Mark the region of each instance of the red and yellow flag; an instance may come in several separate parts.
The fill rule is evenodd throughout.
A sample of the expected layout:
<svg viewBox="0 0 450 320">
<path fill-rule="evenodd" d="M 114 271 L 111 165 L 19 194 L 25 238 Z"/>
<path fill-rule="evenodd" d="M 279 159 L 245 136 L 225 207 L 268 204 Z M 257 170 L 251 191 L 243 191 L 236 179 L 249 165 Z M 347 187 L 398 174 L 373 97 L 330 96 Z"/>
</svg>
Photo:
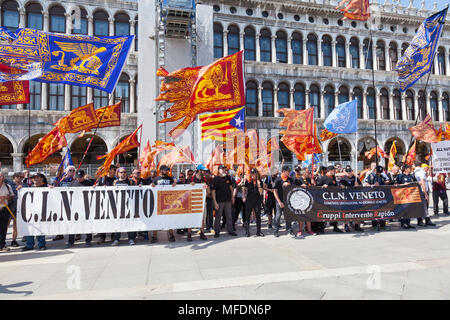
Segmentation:
<svg viewBox="0 0 450 320">
<path fill-rule="evenodd" d="M 190 148 L 190 146 L 184 146 L 186 147 L 172 149 L 172 151 L 164 155 L 161 159 L 158 164 L 158 171 L 161 166 L 164 165 L 168 166 L 171 170 L 175 164 L 180 163 L 189 163 L 194 164 L 195 162 L 194 156 Z"/>
<path fill-rule="evenodd" d="M 336 8 L 336 9 L 341 11 L 344 15 L 343 20 L 348 19 L 355 20 L 366 21 L 370 18 L 369 5 L 369 0 L 341 0 Z"/>
<path fill-rule="evenodd" d="M 37 164 L 42 162 L 48 157 L 62 148 L 68 145 L 64 135 L 60 132 L 58 127 L 54 127 L 49 133 L 39 140 L 37 144 L 33 149 L 27 156 L 25 160 L 25 164 L 29 167 L 31 165 Z"/>
<path fill-rule="evenodd" d="M 245 112 L 244 107 L 243 107 L 221 112 L 204 114 L 198 117 L 201 123 L 201 140 L 210 139 L 218 141 L 225 141 L 232 138 L 237 134 L 244 131 L 245 117 Z"/>
<path fill-rule="evenodd" d="M 217 174 L 219 165 L 224 164 L 224 156 L 225 156 L 223 144 L 218 144 L 220 145 L 217 145 L 213 152 L 212 152 L 205 165 L 206 168 L 210 170 L 213 174 Z"/>
<path fill-rule="evenodd" d="M 365 156 L 369 159 L 371 159 L 375 154 L 375 153 L 377 149 L 378 156 L 381 157 L 388 158 L 388 156 L 384 151 L 384 150 L 377 146 L 375 149 L 375 147 L 370 150 L 366 152 L 365 151 Z"/>
<path fill-rule="evenodd" d="M 245 105 L 245 88 L 243 78 L 243 50 L 234 54 L 222 58 L 207 66 L 192 68 L 184 68 L 170 73 L 162 68 L 158 69 L 157 76 L 162 76 L 164 79 L 161 84 L 161 94 L 154 100 L 161 101 L 166 101 L 175 103 L 169 109 L 164 112 L 164 119 L 159 121 L 159 123 L 170 122 L 181 120 L 179 124 L 168 133 L 173 138 L 178 137 L 195 119 L 197 115 L 206 112 L 218 110 L 229 109 Z M 170 113 L 170 117 L 166 116 Z"/>
<path fill-rule="evenodd" d="M 389 159 L 388 166 L 388 171 L 391 171 L 395 164 L 395 155 L 397 154 L 397 150 L 395 145 L 395 141 L 394 140 L 390 149 Z"/>
<path fill-rule="evenodd" d="M 416 160 L 416 143 L 417 141 L 415 140 L 413 145 L 409 150 L 407 154 L 405 154 L 402 160 L 402 162 L 409 165 L 413 165 L 415 160 Z"/>
<path fill-rule="evenodd" d="M 307 142 L 303 137 L 289 136 L 285 135 L 280 139 L 286 147 L 288 149 L 294 153 L 299 161 L 303 161 L 306 160 L 306 148 Z"/>
<path fill-rule="evenodd" d="M 322 130 L 320 136 L 320 141 L 324 142 L 337 136 L 337 134 L 329 131 L 326 128 Z"/>
<path fill-rule="evenodd" d="M 0 105 L 25 104 L 30 102 L 29 91 L 29 81 L 9 81 L 7 82 L 0 82 Z M 0 72 L 10 74 L 18 74 L 23 72 L 21 70 L 4 65 L 0 64 Z"/>
<path fill-rule="evenodd" d="M 409 129 L 414 137 L 418 140 L 423 141 L 429 143 L 434 143 L 438 141 L 437 133 L 433 125 L 431 116 L 428 113 L 427 115 L 423 121 L 417 125 L 410 128 Z"/>
<path fill-rule="evenodd" d="M 97 161 L 101 159 L 106 158 L 104 164 L 98 168 L 97 172 L 97 176 L 105 176 L 109 171 L 111 165 L 116 155 L 121 154 L 128 151 L 136 148 L 140 145 L 137 139 L 137 131 L 142 128 L 142 123 L 134 132 L 127 137 L 121 142 L 109 153 L 105 155 L 97 157 Z"/>
<path fill-rule="evenodd" d="M 279 125 L 288 127 L 286 128 L 288 129 L 280 131 L 280 134 L 291 136 L 314 136 L 314 128 L 313 124 L 314 114 L 314 108 L 307 108 L 309 109 L 299 111 L 297 110 L 283 108 L 283 109 L 278 110 L 279 113 L 283 113 L 285 117 L 281 120 Z"/>
<path fill-rule="evenodd" d="M 93 103 L 89 103 L 89 104 L 79 107 L 71 111 L 70 114 L 58 120 L 54 125 L 59 127 L 61 134 L 71 133 L 75 133 L 86 130 L 89 130 L 96 127 L 98 123 L 98 118 L 97 118 Z"/>
<path fill-rule="evenodd" d="M 98 119 L 99 123 L 97 123 L 95 127 L 98 125 L 98 128 L 111 127 L 116 126 L 120 126 L 121 112 L 121 106 L 122 102 L 120 100 L 118 103 L 100 108 L 96 110 L 95 111 L 96 115 Z"/>
</svg>

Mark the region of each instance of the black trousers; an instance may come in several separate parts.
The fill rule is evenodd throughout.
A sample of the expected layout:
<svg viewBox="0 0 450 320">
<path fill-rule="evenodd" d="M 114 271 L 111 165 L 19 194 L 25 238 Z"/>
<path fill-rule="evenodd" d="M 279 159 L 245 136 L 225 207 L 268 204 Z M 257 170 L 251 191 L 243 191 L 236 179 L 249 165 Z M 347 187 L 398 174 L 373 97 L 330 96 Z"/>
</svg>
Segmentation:
<svg viewBox="0 0 450 320">
<path fill-rule="evenodd" d="M 235 203 L 234 203 L 232 215 L 233 217 L 233 225 L 234 225 L 239 217 L 239 215 L 242 209 L 245 205 L 241 198 L 240 197 L 236 197 L 235 199 Z M 245 211 L 245 208 L 244 209 Z"/>
<path fill-rule="evenodd" d="M 206 198 L 206 228 L 208 229 L 212 229 L 214 225 L 213 206 L 213 202 L 212 198 Z"/>
<path fill-rule="evenodd" d="M 433 200 L 434 210 L 434 214 L 438 214 L 439 209 L 438 208 L 439 202 L 439 198 L 442 200 L 443 204 L 443 210 L 444 214 L 448 214 L 448 198 L 446 190 L 433 190 Z"/>
<path fill-rule="evenodd" d="M 10 215 L 6 208 L 5 207 L 1 209 L 0 210 L 0 249 L 6 246 L 6 238 Z"/>
<path fill-rule="evenodd" d="M 68 243 L 73 245 L 75 241 L 75 236 L 74 234 L 70 234 L 68 238 Z M 91 242 L 92 240 L 92 234 L 86 234 L 86 242 Z"/>
<path fill-rule="evenodd" d="M 245 204 L 244 219 L 244 225 L 246 229 L 249 229 L 250 223 L 250 219 L 252 210 L 256 211 L 255 212 L 257 228 L 257 232 L 261 232 L 261 203 L 259 202 L 248 202 L 248 200 Z"/>
</svg>

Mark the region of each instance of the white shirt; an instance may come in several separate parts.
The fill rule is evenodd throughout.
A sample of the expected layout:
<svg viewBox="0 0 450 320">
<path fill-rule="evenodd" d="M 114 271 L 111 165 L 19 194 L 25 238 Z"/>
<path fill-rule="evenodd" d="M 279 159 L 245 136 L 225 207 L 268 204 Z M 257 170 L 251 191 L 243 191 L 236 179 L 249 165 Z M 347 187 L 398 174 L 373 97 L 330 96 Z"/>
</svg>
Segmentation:
<svg viewBox="0 0 450 320">
<path fill-rule="evenodd" d="M 423 168 L 417 168 L 415 172 L 415 176 L 417 180 L 417 181 L 421 182 L 422 178 L 424 180 L 426 188 L 426 192 L 430 191 L 429 190 L 429 185 L 426 172 L 425 171 Z"/>
<path fill-rule="evenodd" d="M 8 186 L 5 181 L 1 186 L 0 189 L 0 196 L 6 196 L 13 195 L 13 194 L 10 188 L 8 188 Z M 7 204 L 7 200 L 5 204 L 5 202 L 0 202 L 0 208 L 4 208 Z"/>
</svg>

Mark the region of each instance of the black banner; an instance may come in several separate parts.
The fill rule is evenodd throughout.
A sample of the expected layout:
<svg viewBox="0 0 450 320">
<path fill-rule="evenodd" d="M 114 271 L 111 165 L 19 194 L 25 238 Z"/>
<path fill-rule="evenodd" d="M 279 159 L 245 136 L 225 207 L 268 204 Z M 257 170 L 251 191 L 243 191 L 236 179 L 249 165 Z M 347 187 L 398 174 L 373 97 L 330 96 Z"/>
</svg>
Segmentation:
<svg viewBox="0 0 450 320">
<path fill-rule="evenodd" d="M 413 218 L 424 217 L 426 212 L 424 195 L 418 183 L 413 183 L 408 185 L 396 186 L 360 187 L 348 188 L 330 187 L 326 188 L 316 187 L 302 188 L 295 186 L 286 187 L 284 191 L 284 212 L 285 218 L 289 221 L 340 221 L 386 219 Z"/>
</svg>

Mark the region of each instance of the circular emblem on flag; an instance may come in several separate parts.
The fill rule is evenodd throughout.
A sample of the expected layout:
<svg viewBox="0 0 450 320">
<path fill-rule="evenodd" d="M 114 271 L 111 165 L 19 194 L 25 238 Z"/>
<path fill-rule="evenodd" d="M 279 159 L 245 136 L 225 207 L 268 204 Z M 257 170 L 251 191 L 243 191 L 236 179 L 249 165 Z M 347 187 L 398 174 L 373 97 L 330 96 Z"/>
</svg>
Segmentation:
<svg viewBox="0 0 450 320">
<path fill-rule="evenodd" d="M 302 215 L 308 212 L 311 208 L 313 203 L 313 199 L 311 194 L 306 190 L 301 188 L 295 188 L 297 189 L 293 189 L 288 193 L 287 198 L 287 204 L 290 210 L 296 214 Z"/>
</svg>

